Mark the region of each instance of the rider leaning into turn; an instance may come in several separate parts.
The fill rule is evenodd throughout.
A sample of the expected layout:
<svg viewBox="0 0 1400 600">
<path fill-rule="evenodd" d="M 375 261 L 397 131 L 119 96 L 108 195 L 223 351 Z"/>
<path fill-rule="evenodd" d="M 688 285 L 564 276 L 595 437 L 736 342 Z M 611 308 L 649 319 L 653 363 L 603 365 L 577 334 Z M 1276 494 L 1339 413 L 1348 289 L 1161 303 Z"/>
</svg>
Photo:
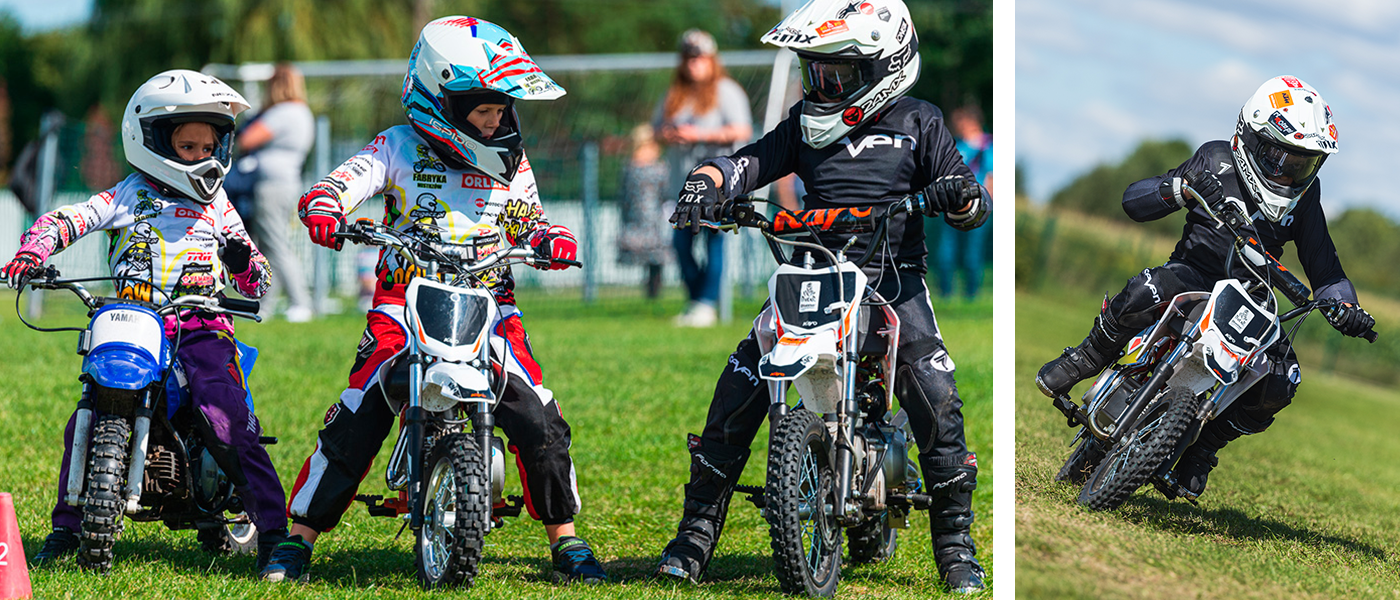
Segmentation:
<svg viewBox="0 0 1400 600">
<path fill-rule="evenodd" d="M 229 168 L 235 115 L 249 107 L 241 96 L 218 79 L 192 71 L 174 70 L 156 75 L 137 89 L 123 112 L 122 137 L 125 157 L 136 173 L 83 203 L 60 207 L 42 216 L 22 237 L 19 252 L 3 269 L 12 287 L 20 288 L 49 257 L 94 231 L 106 231 L 110 239 L 109 264 L 113 276 L 132 278 L 116 284 L 119 297 L 148 302 L 165 300 L 156 287 L 173 299 L 189 294 L 216 296 L 229 278 L 245 297 L 261 298 L 268 289 L 270 270 L 223 191 L 222 181 Z M 241 376 L 230 317 L 199 312 L 166 318 L 166 336 L 173 340 L 180 329 L 177 359 L 187 376 L 192 400 L 208 419 L 214 441 L 207 449 L 233 483 L 260 535 L 259 566 L 266 562 L 271 548 L 286 537 L 283 488 L 266 451 L 257 441 L 262 428 L 246 403 L 247 389 Z M 53 530 L 33 560 L 43 564 L 77 550 L 82 517 L 79 508 L 63 502 L 77 413 L 66 424 L 58 500 L 52 512 Z"/>
<path fill-rule="evenodd" d="M 521 134 L 513 105 L 515 99 L 554 99 L 565 92 L 536 66 L 517 39 L 499 26 L 471 17 L 443 17 L 426 25 L 412 53 L 402 99 L 408 123 L 384 131 L 302 196 L 299 213 L 314 242 L 338 250 L 342 241 L 332 235 L 344 226 L 344 215 L 375 195 L 384 194 L 384 224 L 403 231 L 428 226 L 461 243 L 478 224 L 500 225 L 509 244 L 528 243 L 544 258 L 573 260 L 577 244 L 567 228 L 547 223 L 531 169 L 521 146 Z M 293 536 L 279 547 L 262 577 L 273 581 L 305 579 L 314 540 L 340 522 L 396 417 L 377 382 L 385 369 L 405 349 L 404 292 L 416 269 L 393 251 L 382 251 L 377 269 L 378 284 L 347 387 L 326 414 L 317 445 L 298 476 L 288 505 Z M 551 391 L 545 387 L 513 296 L 514 280 L 508 269 L 495 272 L 492 288 L 502 308 L 493 332 L 506 343 L 504 355 L 497 355 L 507 376 L 506 390 L 495 410 L 496 422 L 505 432 L 521 467 L 528 513 L 543 522 L 551 545 L 556 573 L 568 580 L 600 581 L 607 578 L 586 542 L 575 536 L 573 521 L 581 506 L 569 449 L 571 432 Z"/>
<path fill-rule="evenodd" d="M 724 200 L 750 192 L 794 172 L 806 183 L 806 209 L 888 204 L 910 194 L 926 191 L 931 211 L 941 211 L 950 225 L 967 230 L 983 224 L 990 210 L 989 197 L 963 162 L 937 106 L 903 96 L 919 76 L 918 41 L 903 2 L 871 0 L 871 11 L 843 10 L 850 2 L 812 2 L 788 17 L 765 36 L 763 41 L 796 51 L 803 71 L 805 97 L 773 131 L 732 155 L 706 160 L 687 177 L 672 223 L 698 229 L 701 220 L 717 221 Z M 876 288 L 892 302 L 901 324 L 895 392 L 912 425 L 927 489 L 935 498 L 930 510 L 933 544 L 940 574 L 955 591 L 983 589 L 983 574 L 969 530 L 973 520 L 971 494 L 976 485 L 976 458 L 966 447 L 952 360 L 944 346 L 924 282 L 926 253 L 923 226 L 903 214 L 889 222 L 890 245 L 865 267 Z M 717 383 L 702 436 L 690 436 L 691 472 L 677 535 L 663 551 L 658 574 L 697 581 L 703 576 L 721 534 L 730 498 L 769 406 L 768 389 L 755 375 L 761 351 L 752 331 L 731 356 Z M 963 199 L 965 184 L 981 192 L 971 202 Z M 871 242 L 863 238 L 850 253 L 858 257 Z M 822 239 L 827 248 L 840 248 L 845 240 Z M 820 24 L 827 35 L 818 35 L 810 24 Z"/>
<path fill-rule="evenodd" d="M 1066 395 L 1075 384 L 1096 374 L 1115 361 L 1132 335 L 1155 322 L 1162 307 L 1180 292 L 1211 289 L 1215 282 L 1229 277 L 1251 279 L 1242 261 L 1236 261 L 1233 274 L 1223 272 L 1235 241 L 1229 231 L 1219 228 L 1201 205 L 1181 192 L 1184 184 L 1196 189 L 1211 207 L 1243 206 L 1250 222 L 1239 233 L 1258 238 L 1270 254 L 1280 258 L 1285 242 L 1293 241 L 1316 300 L 1333 299 L 1340 303 L 1323 313 L 1331 325 L 1346 336 L 1361 336 L 1374 325 L 1374 319 L 1359 306 L 1355 289 L 1344 273 L 1327 228 L 1316 174 L 1328 156 L 1337 152 L 1337 132 L 1331 109 L 1315 89 L 1295 77 L 1283 76 L 1267 80 L 1243 105 L 1233 139 L 1205 142 L 1188 161 L 1162 175 L 1133 183 L 1124 194 L 1123 208 L 1137 222 L 1159 219 L 1183 208 L 1187 211 L 1183 235 L 1167 262 L 1131 278 L 1121 292 L 1104 303 L 1086 340 L 1040 368 L 1036 381 L 1041 391 L 1051 398 Z M 1301 380 L 1298 362 L 1286 338 L 1265 351 L 1270 363 L 1270 372 L 1219 417 L 1208 423 L 1177 466 L 1176 479 L 1191 495 L 1201 495 L 1220 448 L 1242 435 L 1262 432 L 1274 421 L 1274 415 L 1289 404 Z"/>
</svg>

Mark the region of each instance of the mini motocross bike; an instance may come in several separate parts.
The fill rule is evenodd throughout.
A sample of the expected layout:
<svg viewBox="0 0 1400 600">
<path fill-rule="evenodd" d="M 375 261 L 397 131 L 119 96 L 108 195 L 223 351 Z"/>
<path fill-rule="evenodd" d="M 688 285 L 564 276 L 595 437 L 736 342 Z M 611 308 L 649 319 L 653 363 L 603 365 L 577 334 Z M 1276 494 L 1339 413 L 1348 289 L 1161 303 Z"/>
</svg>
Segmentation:
<svg viewBox="0 0 1400 600">
<path fill-rule="evenodd" d="M 403 232 L 363 218 L 336 235 L 354 243 L 383 246 L 397 253 L 417 270 L 405 291 L 405 317 L 409 331 L 407 346 L 379 382 L 385 397 L 401 416 L 400 433 L 386 468 L 386 485 L 399 496 L 357 495 L 372 516 L 403 517 L 415 535 L 415 560 L 419 582 L 426 587 L 470 586 L 477 572 L 485 536 L 508 516 L 518 516 L 524 503 L 520 496 L 503 497 L 505 480 L 503 440 L 494 435 L 494 409 L 506 386 L 506 375 L 493 369 L 493 346 L 503 342 L 492 333 L 501 311 L 488 283 L 490 271 L 515 264 L 548 265 L 551 259 L 537 257 L 529 247 L 507 247 L 498 227 L 480 224 L 459 243 L 443 241 L 440 228 L 425 223 Z M 581 263 L 559 259 L 554 262 L 577 266 Z"/>
<path fill-rule="evenodd" d="M 760 347 L 759 375 L 766 383 L 772 401 L 766 487 L 737 486 L 763 513 L 769 525 L 778 577 L 784 593 L 833 596 L 839 581 L 844 529 L 848 530 L 850 559 L 856 563 L 877 562 L 896 552 L 898 529 L 907 528 L 910 510 L 927 510 L 933 499 L 920 491 L 921 476 L 908 455 L 912 436 L 904 410 L 892 414 L 893 387 L 900 323 L 890 304 L 868 285 L 863 268 L 886 242 L 888 219 L 901 213 L 921 214 L 925 207 L 922 196 L 910 196 L 884 207 L 860 207 L 780 212 L 770 221 L 746 202 L 736 202 L 729 210 L 731 222 L 716 224 L 717 228 L 750 227 L 760 230 L 779 266 L 768 283 L 770 301 L 754 323 Z M 856 240 L 855 235 L 835 254 L 819 243 L 818 230 L 826 234 L 872 233 L 870 248 L 854 263 L 845 254 Z M 801 402 L 790 410 L 786 400 L 788 385 L 795 387 Z M 786 257 L 783 245 L 795 249 Z M 812 242 L 789 238 L 807 236 Z"/>
<path fill-rule="evenodd" d="M 77 562 L 83 567 L 105 573 L 110 570 L 114 546 L 124 527 L 123 515 L 134 521 L 160 521 L 173 530 L 194 528 L 204 549 L 215 553 L 251 553 L 257 550 L 257 533 L 227 475 L 216 462 L 200 431 L 210 428 L 205 415 L 192 404 L 183 370 L 175 357 L 180 343 L 178 335 L 173 343 L 164 336 L 164 316 L 192 311 L 231 315 L 259 321 L 257 301 L 190 295 L 155 303 L 116 297 L 93 297 L 81 283 L 126 281 L 131 278 L 103 277 L 64 280 L 51 265 L 27 285 L 32 289 L 70 289 L 87 307 L 90 322 L 86 328 L 39 328 L 20 318 L 30 328 L 40 332 L 79 331 L 78 354 L 83 356 L 80 397 L 70 453 L 72 461 L 62 501 L 82 509 L 82 526 Z M 256 350 L 239 342 L 239 359 L 245 380 L 257 357 Z M 275 438 L 259 437 L 260 444 L 275 444 Z M 246 400 L 252 413 L 251 395 Z"/>
<path fill-rule="evenodd" d="M 1253 277 L 1245 280 L 1230 278 L 1218 281 L 1211 291 L 1182 292 L 1164 305 L 1158 322 L 1130 339 L 1119 361 L 1103 371 L 1083 397 L 1082 408 L 1063 395 L 1052 400 L 1079 431 L 1070 445 L 1078 443 L 1055 479 L 1083 486 L 1078 501 L 1092 510 L 1110 510 L 1121 505 L 1135 490 L 1149 482 L 1170 500 L 1181 496 L 1193 502 L 1196 496 L 1175 480 L 1174 467 L 1198 436 L 1206 422 L 1216 418 L 1267 373 L 1270 363 L 1264 351 L 1279 341 L 1283 322 L 1336 306 L 1334 300 L 1309 300 L 1310 290 L 1273 258 L 1253 236 L 1241 236 L 1238 230 L 1249 222 L 1241 207 L 1224 204 L 1212 209 L 1188 186 L 1183 191 L 1195 198 L 1218 223 L 1236 237 L 1234 251 L 1226 255 L 1226 273 L 1230 273 L 1237 254 Z M 1296 307 L 1280 316 L 1272 288 L 1276 288 Z M 1281 343 L 1290 344 L 1301 318 Z M 1361 336 L 1372 343 L 1378 338 L 1373 330 Z"/>
</svg>

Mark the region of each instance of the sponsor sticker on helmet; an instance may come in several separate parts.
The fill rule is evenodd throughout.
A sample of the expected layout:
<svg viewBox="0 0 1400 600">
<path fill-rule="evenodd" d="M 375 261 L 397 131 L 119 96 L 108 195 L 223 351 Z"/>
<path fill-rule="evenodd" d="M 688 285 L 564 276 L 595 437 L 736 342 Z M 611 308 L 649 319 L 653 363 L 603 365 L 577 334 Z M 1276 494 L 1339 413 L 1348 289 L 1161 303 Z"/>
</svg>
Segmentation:
<svg viewBox="0 0 1400 600">
<path fill-rule="evenodd" d="M 816 29 L 818 36 L 823 38 L 832 35 L 848 31 L 848 27 L 844 21 L 831 20 L 824 23 Z"/>
<path fill-rule="evenodd" d="M 1328 132 L 1330 137 L 1334 140 L 1338 139 L 1337 129 L 1335 125 L 1332 124 L 1328 126 Z"/>
<path fill-rule="evenodd" d="M 1287 87 L 1292 88 L 1302 88 L 1303 86 L 1301 82 L 1297 78 L 1289 76 L 1284 76 L 1280 78 Z"/>
<path fill-rule="evenodd" d="M 1269 99 L 1272 107 L 1276 109 L 1292 106 L 1294 103 L 1291 94 L 1289 90 L 1283 90 L 1269 95 Z"/>
<path fill-rule="evenodd" d="M 858 8 L 859 12 L 866 15 L 870 15 L 874 13 L 874 8 L 872 4 L 866 2 L 861 4 L 860 4 Z"/>
<path fill-rule="evenodd" d="M 877 11 L 877 16 L 880 20 L 884 22 L 888 22 L 892 15 L 891 11 L 887 7 L 882 7 Z"/>
<path fill-rule="evenodd" d="M 1268 122 L 1283 135 L 1291 135 L 1297 132 L 1296 128 L 1287 120 L 1281 112 L 1276 111 L 1269 117 Z"/>
<path fill-rule="evenodd" d="M 842 122 L 848 126 L 856 126 L 863 118 L 864 112 L 859 106 L 852 106 L 845 110 L 842 115 Z"/>
</svg>

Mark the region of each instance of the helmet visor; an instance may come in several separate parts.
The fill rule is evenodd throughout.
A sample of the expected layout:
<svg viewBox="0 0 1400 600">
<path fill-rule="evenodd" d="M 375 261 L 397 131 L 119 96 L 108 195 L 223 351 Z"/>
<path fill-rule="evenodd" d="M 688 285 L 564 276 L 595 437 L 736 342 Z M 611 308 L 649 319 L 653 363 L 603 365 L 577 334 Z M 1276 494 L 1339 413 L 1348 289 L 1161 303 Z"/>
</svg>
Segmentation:
<svg viewBox="0 0 1400 600">
<path fill-rule="evenodd" d="M 850 60 L 814 59 L 800 58 L 803 81 L 803 87 L 806 97 L 820 103 L 840 102 L 852 97 L 863 90 L 868 79 L 865 72 L 869 67 L 869 60 Z"/>
<path fill-rule="evenodd" d="M 1279 195 L 1294 197 L 1305 191 L 1315 178 L 1326 157 L 1324 153 L 1304 150 L 1275 143 L 1261 134 L 1258 140 L 1250 150 L 1254 162 L 1266 186 Z"/>
</svg>

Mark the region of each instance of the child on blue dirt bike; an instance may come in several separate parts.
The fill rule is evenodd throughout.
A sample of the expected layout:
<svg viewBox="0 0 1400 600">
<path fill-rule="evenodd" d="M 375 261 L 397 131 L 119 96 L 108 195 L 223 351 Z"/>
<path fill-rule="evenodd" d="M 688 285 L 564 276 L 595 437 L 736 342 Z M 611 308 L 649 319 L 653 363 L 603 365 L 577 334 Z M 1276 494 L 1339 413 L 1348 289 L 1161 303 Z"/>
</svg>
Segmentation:
<svg viewBox="0 0 1400 600">
<path fill-rule="evenodd" d="M 264 258 L 249 239 L 242 221 L 222 190 L 222 181 L 229 168 L 234 117 L 249 106 L 239 94 L 214 77 L 187 70 L 170 70 L 155 76 L 138 88 L 122 115 L 122 139 L 126 158 L 136 173 L 83 203 L 60 207 L 40 217 L 22 236 L 20 249 L 2 272 L 16 290 L 39 273 L 46 259 L 94 231 L 106 231 L 110 240 L 109 263 L 113 277 L 123 277 L 117 284 L 118 297 L 150 302 L 192 294 L 215 297 L 229 278 L 244 296 L 257 299 L 267 291 L 270 271 Z M 260 532 L 259 565 L 286 535 L 283 488 L 268 455 L 258 441 L 261 428 L 246 402 L 247 390 L 238 367 L 232 322 L 227 316 L 195 312 L 165 318 L 166 338 L 180 338 L 175 355 L 187 376 L 193 401 L 208 419 L 215 439 L 210 441 L 210 453 L 233 482 L 252 521 Z M 41 565 L 78 550 L 81 509 L 62 500 L 73 457 L 69 455 L 75 431 L 75 417 L 66 426 L 58 501 L 52 512 L 52 531 L 33 560 Z"/>
<path fill-rule="evenodd" d="M 299 213 L 314 243 L 339 250 L 344 240 L 334 235 L 344 227 L 345 214 L 376 195 L 384 195 L 384 224 L 399 231 L 432 231 L 459 244 L 482 226 L 499 226 L 507 244 L 529 243 L 550 268 L 561 269 L 576 256 L 576 240 L 567 228 L 547 223 L 532 171 L 522 149 L 520 127 L 513 105 L 517 99 L 555 99 L 565 91 L 539 69 L 514 36 L 496 25 L 473 17 L 439 18 L 425 26 L 411 56 L 401 99 L 409 123 L 385 130 L 302 196 Z M 290 498 L 291 538 L 279 547 L 262 575 L 267 581 L 305 580 L 315 539 L 339 524 L 397 416 L 378 384 L 383 368 L 406 350 L 405 293 L 408 283 L 423 272 L 392 250 L 380 254 L 374 299 L 347 386 L 327 412 L 316 446 L 299 474 Z M 513 295 L 514 281 L 508 268 L 488 280 L 502 312 L 492 338 L 503 341 L 503 351 L 493 359 L 507 378 L 505 392 L 493 412 L 518 458 L 529 514 L 543 522 L 551 545 L 556 580 L 598 582 L 607 578 L 586 542 L 575 535 L 573 520 L 581 505 L 570 455 L 571 431 L 535 360 Z"/>
</svg>

